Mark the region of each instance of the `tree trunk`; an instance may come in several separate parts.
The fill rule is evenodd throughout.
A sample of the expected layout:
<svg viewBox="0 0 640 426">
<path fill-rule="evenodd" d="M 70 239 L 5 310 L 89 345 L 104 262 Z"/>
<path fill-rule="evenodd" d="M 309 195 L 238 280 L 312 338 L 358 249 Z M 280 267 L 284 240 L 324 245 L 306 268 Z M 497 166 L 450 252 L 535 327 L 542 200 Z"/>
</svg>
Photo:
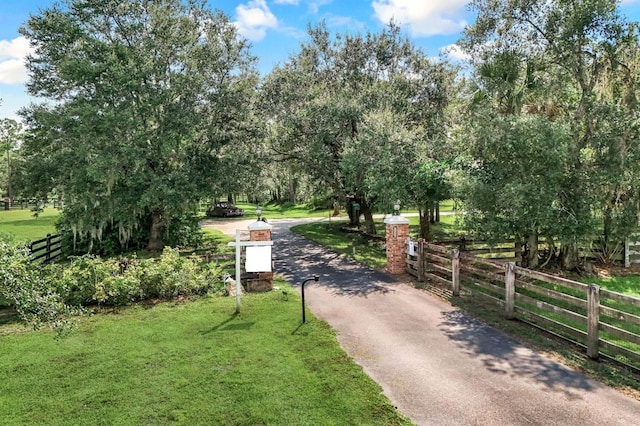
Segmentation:
<svg viewBox="0 0 640 426">
<path fill-rule="evenodd" d="M 162 247 L 161 235 L 164 222 L 162 216 L 162 212 L 159 210 L 153 210 L 151 220 L 150 235 L 149 240 L 147 248 L 152 251 L 159 251 Z"/>
<path fill-rule="evenodd" d="M 365 220 L 365 232 L 366 232 L 372 235 L 376 235 L 377 233 L 375 226 L 372 212 L 369 205 L 364 202 L 361 205 L 361 211 L 364 216 Z"/>
<path fill-rule="evenodd" d="M 605 248 L 609 242 L 613 226 L 612 211 L 611 207 L 607 206 L 604 210 L 603 215 L 603 248 Z"/>
<path fill-rule="evenodd" d="M 439 201 L 436 201 L 435 204 L 435 222 L 438 223 L 440 222 L 440 212 Z"/>
<path fill-rule="evenodd" d="M 520 237 L 516 236 L 515 238 L 514 245 L 514 252 L 515 262 L 516 266 L 522 266 L 527 262 L 523 262 L 522 255 L 522 245 L 523 245 L 521 240 Z"/>
<path fill-rule="evenodd" d="M 419 211 L 420 233 L 420 237 L 426 241 L 431 241 L 431 225 L 429 209 L 424 209 L 420 208 Z"/>
<path fill-rule="evenodd" d="M 332 215 L 335 216 L 339 216 L 340 214 L 340 204 L 338 201 L 334 201 L 333 206 L 333 211 Z"/>
<path fill-rule="evenodd" d="M 578 258 L 577 243 L 574 241 L 566 241 L 562 243 L 561 252 L 562 268 L 565 270 L 573 270 L 577 268 L 578 262 Z"/>
<path fill-rule="evenodd" d="M 13 197 L 11 183 L 12 174 L 11 165 L 10 153 L 10 149 L 8 149 L 7 152 L 7 163 L 8 167 L 7 184 L 7 194 L 9 201 L 9 206 L 11 206 L 12 201 Z"/>
<path fill-rule="evenodd" d="M 234 198 L 232 193 L 228 193 L 227 198 L 228 203 L 233 204 L 234 204 Z"/>
<path fill-rule="evenodd" d="M 295 204 L 296 201 L 296 197 L 294 179 L 293 177 L 290 173 L 288 181 L 288 199 L 291 204 Z"/>
<path fill-rule="evenodd" d="M 532 233 L 527 237 L 526 242 L 528 250 L 527 251 L 527 264 L 529 268 L 536 268 L 539 264 L 538 241 L 538 237 L 537 233 Z"/>
</svg>

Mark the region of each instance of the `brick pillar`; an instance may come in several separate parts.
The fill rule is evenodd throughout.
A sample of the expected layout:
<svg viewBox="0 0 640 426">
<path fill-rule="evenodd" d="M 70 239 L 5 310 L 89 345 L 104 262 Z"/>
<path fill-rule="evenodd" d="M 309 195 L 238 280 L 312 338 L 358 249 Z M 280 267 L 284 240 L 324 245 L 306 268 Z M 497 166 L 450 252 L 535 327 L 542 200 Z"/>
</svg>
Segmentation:
<svg viewBox="0 0 640 426">
<path fill-rule="evenodd" d="M 395 215 L 385 219 L 386 229 L 386 250 L 387 262 L 386 271 L 391 274 L 403 274 L 406 269 L 406 241 L 409 236 L 409 220 L 403 216 Z"/>
<path fill-rule="evenodd" d="M 273 288 L 273 272 L 258 272 L 254 278 L 248 278 L 246 288 L 248 292 L 256 292 L 271 291 Z M 248 226 L 250 234 L 250 241 L 271 241 L 271 232 L 272 226 L 263 221 L 257 221 L 252 223 Z"/>
</svg>

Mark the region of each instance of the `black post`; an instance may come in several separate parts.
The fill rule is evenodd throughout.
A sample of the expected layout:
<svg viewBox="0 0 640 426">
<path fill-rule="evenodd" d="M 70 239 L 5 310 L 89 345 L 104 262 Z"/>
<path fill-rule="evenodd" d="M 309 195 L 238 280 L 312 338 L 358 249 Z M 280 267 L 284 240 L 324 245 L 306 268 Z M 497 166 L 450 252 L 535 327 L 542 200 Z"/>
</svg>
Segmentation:
<svg viewBox="0 0 640 426">
<path fill-rule="evenodd" d="M 311 278 L 307 279 L 303 282 L 301 287 L 302 305 L 302 322 L 306 324 L 305 306 L 304 285 L 309 281 L 316 281 L 316 283 L 319 279 L 319 275 L 315 275 Z"/>
<path fill-rule="evenodd" d="M 46 255 L 44 263 L 49 263 L 50 259 L 51 251 L 51 234 L 47 234 L 46 239 Z"/>
</svg>

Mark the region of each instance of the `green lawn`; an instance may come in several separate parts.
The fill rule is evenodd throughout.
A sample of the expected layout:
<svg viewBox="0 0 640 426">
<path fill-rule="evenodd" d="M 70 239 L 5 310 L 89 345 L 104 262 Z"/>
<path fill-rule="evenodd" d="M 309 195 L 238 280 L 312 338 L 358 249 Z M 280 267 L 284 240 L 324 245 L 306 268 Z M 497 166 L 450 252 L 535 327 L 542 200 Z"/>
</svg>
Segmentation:
<svg viewBox="0 0 640 426">
<path fill-rule="evenodd" d="M 329 217 L 332 212 L 331 210 L 320 210 L 310 209 L 305 205 L 294 205 L 288 204 L 278 205 L 271 203 L 264 205 L 260 205 L 261 211 L 261 216 L 267 219 L 300 218 Z M 247 203 L 239 202 L 235 205 L 240 208 L 244 209 L 245 213 L 244 218 L 255 218 L 257 205 Z M 344 211 L 342 215 L 346 215 Z"/>
<path fill-rule="evenodd" d="M 44 238 L 48 233 L 53 234 L 56 232 L 55 227 L 55 223 L 59 215 L 59 210 L 52 208 L 46 208 L 41 212 L 37 218 L 33 216 L 32 210 L 24 209 L 0 210 L 0 233 L 10 234 L 19 242 L 33 241 Z"/>
<path fill-rule="evenodd" d="M 292 289 L 279 282 L 289 293 L 286 300 L 280 291 L 243 296 L 241 315 L 234 315 L 234 298 L 206 298 L 191 302 L 162 304 L 152 307 L 141 306 L 81 319 L 80 327 L 65 339 L 55 340 L 52 333 L 25 331 L 12 323 L 0 325 L 0 419 L 3 424 L 176 424 L 280 425 L 303 424 L 313 425 L 348 424 L 386 425 L 409 424 L 381 393 L 381 389 L 340 349 L 334 334 L 328 325 L 308 315 L 307 324 L 301 324 L 300 299 Z"/>
<path fill-rule="evenodd" d="M 292 231 L 350 257 L 374 269 L 383 268 L 386 264 L 386 254 L 384 250 L 384 242 L 372 241 L 357 234 L 341 231 L 340 227 L 344 226 L 345 222 L 321 222 L 294 226 Z M 460 236 L 456 223 L 456 215 L 441 216 L 441 222 L 433 225 L 433 234 L 439 238 L 450 238 Z M 410 233 L 415 239 L 419 231 L 419 217 L 410 215 Z M 384 236 L 386 230 L 382 218 L 375 221 L 377 235 Z"/>
<path fill-rule="evenodd" d="M 616 277 L 598 278 L 585 278 L 580 280 L 580 281 L 591 284 L 596 284 L 603 288 L 608 290 L 625 294 L 636 297 L 640 297 L 640 276 L 614 276 Z"/>
<path fill-rule="evenodd" d="M 300 225 L 293 227 L 292 231 L 330 248 L 336 252 L 343 253 L 356 260 L 373 268 L 383 268 L 386 264 L 386 255 L 383 249 L 384 242 L 370 241 L 354 233 L 345 233 L 339 230 L 345 223 L 335 222 L 323 222 Z"/>
</svg>

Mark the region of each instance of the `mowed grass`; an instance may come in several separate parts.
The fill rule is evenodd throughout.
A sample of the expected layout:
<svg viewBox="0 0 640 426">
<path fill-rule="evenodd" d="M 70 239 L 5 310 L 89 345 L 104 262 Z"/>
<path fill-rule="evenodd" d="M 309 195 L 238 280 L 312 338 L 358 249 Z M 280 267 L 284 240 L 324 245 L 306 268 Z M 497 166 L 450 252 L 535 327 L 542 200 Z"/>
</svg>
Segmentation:
<svg viewBox="0 0 640 426">
<path fill-rule="evenodd" d="M 374 241 L 355 233 L 348 233 L 339 229 L 346 224 L 342 222 L 316 222 L 296 226 L 291 228 L 292 231 L 333 250 L 346 255 L 374 269 L 379 269 L 386 266 L 386 253 L 384 249 L 384 241 Z M 445 239 L 459 236 L 455 215 L 443 215 L 440 222 L 433 225 L 433 235 Z M 419 230 L 419 218 L 415 216 L 409 216 L 410 224 L 410 233 L 415 240 Z M 386 233 L 386 227 L 382 219 L 376 219 L 375 223 L 377 235 L 384 237 Z"/>
<path fill-rule="evenodd" d="M 640 298 L 640 276 L 634 275 L 636 276 L 615 276 L 599 278 L 582 278 L 580 281 L 590 284 L 596 284 L 607 290 L 626 294 L 631 296 Z"/>
<path fill-rule="evenodd" d="M 383 246 L 383 242 L 371 241 L 355 233 L 345 233 L 339 229 L 345 223 L 335 222 L 317 222 L 296 226 L 291 228 L 292 231 L 320 244 L 329 248 L 334 251 L 344 254 L 372 268 L 378 269 L 386 266 L 386 256 Z"/>
<path fill-rule="evenodd" d="M 265 205 L 260 205 L 261 211 L 261 216 L 267 219 L 300 218 L 310 218 L 329 217 L 333 210 L 321 209 L 316 209 L 310 208 L 306 205 L 302 204 L 293 205 L 289 203 L 278 205 L 274 203 L 270 203 Z M 235 205 L 240 208 L 244 209 L 245 213 L 244 218 L 256 218 L 256 206 L 258 205 L 240 202 Z M 344 211 L 340 213 L 344 216 L 347 215 Z"/>
<path fill-rule="evenodd" d="M 39 214 L 37 218 L 33 216 L 33 212 L 29 209 L 0 210 L 0 233 L 10 234 L 14 237 L 16 242 L 22 242 L 35 241 L 46 237 L 47 234 L 55 234 L 56 231 L 55 226 L 56 221 L 60 213 L 59 210 L 52 208 L 46 208 Z"/>
<path fill-rule="evenodd" d="M 301 324 L 300 299 L 292 289 L 280 282 L 280 286 L 288 290 L 288 299 L 284 298 L 281 291 L 243 296 L 241 314 L 234 315 L 235 298 L 211 297 L 183 303 L 165 303 L 150 307 L 140 306 L 83 318 L 78 328 L 67 338 L 56 340 L 50 331 L 25 331 L 14 324 L 0 325 L 0 423 L 61 425 L 74 424 L 149 424 L 230 425 L 353 424 L 382 425 L 409 424 L 381 393 L 381 389 L 341 349 L 330 326 L 308 315 L 308 323 Z"/>
</svg>

